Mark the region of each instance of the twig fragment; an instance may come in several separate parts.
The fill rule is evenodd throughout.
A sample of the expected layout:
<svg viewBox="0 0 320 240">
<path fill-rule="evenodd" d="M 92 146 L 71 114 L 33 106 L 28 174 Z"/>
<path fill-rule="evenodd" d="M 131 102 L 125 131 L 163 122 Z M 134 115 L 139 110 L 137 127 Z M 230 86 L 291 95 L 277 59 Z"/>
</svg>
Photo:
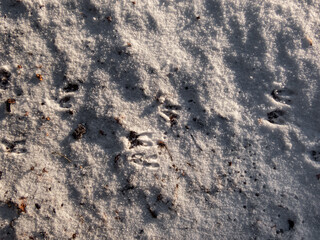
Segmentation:
<svg viewBox="0 0 320 240">
<path fill-rule="evenodd" d="M 72 162 L 72 160 L 71 160 L 67 157 L 61 153 L 57 152 L 52 152 L 51 154 L 59 155 L 60 156 L 67 160 L 67 161 Z"/>
<path fill-rule="evenodd" d="M 157 143 L 160 148 L 165 148 L 166 149 L 171 160 L 172 162 L 173 160 L 173 158 L 167 146 L 164 141 L 160 140 L 157 142 Z"/>
<path fill-rule="evenodd" d="M 200 151 L 204 151 L 203 150 L 196 141 L 194 137 L 191 133 L 189 133 L 195 144 L 200 150 Z"/>
</svg>

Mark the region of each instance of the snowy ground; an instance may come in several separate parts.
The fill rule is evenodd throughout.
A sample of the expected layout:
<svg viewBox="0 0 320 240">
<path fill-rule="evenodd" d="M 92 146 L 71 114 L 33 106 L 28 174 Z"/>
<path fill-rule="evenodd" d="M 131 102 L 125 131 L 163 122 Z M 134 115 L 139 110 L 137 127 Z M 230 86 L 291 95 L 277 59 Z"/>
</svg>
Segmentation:
<svg viewBox="0 0 320 240">
<path fill-rule="evenodd" d="M 320 6 L 317 0 L 260 1 L 214 0 L 139 0 L 135 1 L 117 0 L 0 0 L 0 239 L 307 239 L 320 239 L 320 61 Z"/>
</svg>

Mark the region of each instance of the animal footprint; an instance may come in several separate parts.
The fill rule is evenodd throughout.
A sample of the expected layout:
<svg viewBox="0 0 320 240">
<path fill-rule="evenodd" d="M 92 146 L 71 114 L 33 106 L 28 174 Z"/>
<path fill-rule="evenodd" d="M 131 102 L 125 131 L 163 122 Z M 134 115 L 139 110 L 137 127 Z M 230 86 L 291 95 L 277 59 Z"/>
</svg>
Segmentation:
<svg viewBox="0 0 320 240">
<path fill-rule="evenodd" d="M 292 90 L 285 88 L 281 89 L 275 89 L 271 92 L 272 98 L 279 102 L 287 104 L 291 104 L 292 100 L 291 101 L 291 96 L 295 93 Z"/>
<path fill-rule="evenodd" d="M 129 153 L 128 162 L 134 164 L 136 167 L 141 168 L 146 167 L 152 170 L 159 168 L 158 157 L 158 156 L 155 152 L 155 145 L 152 139 L 153 134 L 149 132 L 145 132 L 138 134 L 137 132 L 131 131 L 129 132 L 128 139 L 130 144 L 129 149 Z"/>
<path fill-rule="evenodd" d="M 275 110 L 271 112 L 267 113 L 268 120 L 270 123 L 279 124 L 284 124 L 285 122 L 284 118 L 283 120 L 283 115 L 286 113 L 282 110 L 276 109 L 278 110 Z"/>
<path fill-rule="evenodd" d="M 59 102 L 61 107 L 64 108 L 70 108 L 72 107 L 72 103 L 74 99 L 72 93 L 78 91 L 79 89 L 79 85 L 75 83 L 69 83 L 62 89 L 66 92 L 71 94 L 69 94 L 61 98 Z"/>
<path fill-rule="evenodd" d="M 0 88 L 4 90 L 8 88 L 9 82 L 10 76 L 11 78 L 11 74 L 10 72 L 6 67 L 2 66 L 1 68 L 0 66 Z"/>
<path fill-rule="evenodd" d="M 17 148 L 17 146 L 22 144 L 23 145 L 27 142 L 24 140 L 22 140 L 11 142 L 5 139 L 4 140 L 3 138 L 2 143 L 5 147 L 6 151 L 10 153 L 26 153 L 27 151 L 27 149 L 22 147 L 23 148 Z"/>
<path fill-rule="evenodd" d="M 312 152 L 311 150 L 311 153 L 313 160 L 320 163 L 320 151 L 313 150 Z"/>
<path fill-rule="evenodd" d="M 133 131 L 130 131 L 128 138 L 131 145 L 130 145 L 129 149 L 131 149 L 138 146 L 149 146 L 149 147 L 153 145 L 153 142 L 149 139 L 152 137 L 152 133 L 147 133 L 147 132 L 139 134 Z"/>
<path fill-rule="evenodd" d="M 152 170 L 155 170 L 159 168 L 160 166 L 158 162 L 157 161 L 158 156 L 155 154 L 148 156 L 147 157 L 146 153 L 135 153 L 128 158 L 128 161 L 136 165 L 138 168 L 147 167 Z"/>
<path fill-rule="evenodd" d="M 71 102 L 70 101 L 72 98 L 72 96 L 66 96 L 62 98 L 62 100 L 61 98 L 59 102 L 61 107 L 64 108 L 71 108 L 72 106 Z"/>
<path fill-rule="evenodd" d="M 176 104 L 171 103 L 170 101 L 166 100 L 163 105 L 162 105 L 164 109 L 160 110 L 159 114 L 163 119 L 169 123 L 170 123 L 171 127 L 177 124 L 178 122 L 179 117 L 180 119 L 180 114 L 177 113 L 178 110 L 181 110 L 181 106 Z"/>
</svg>

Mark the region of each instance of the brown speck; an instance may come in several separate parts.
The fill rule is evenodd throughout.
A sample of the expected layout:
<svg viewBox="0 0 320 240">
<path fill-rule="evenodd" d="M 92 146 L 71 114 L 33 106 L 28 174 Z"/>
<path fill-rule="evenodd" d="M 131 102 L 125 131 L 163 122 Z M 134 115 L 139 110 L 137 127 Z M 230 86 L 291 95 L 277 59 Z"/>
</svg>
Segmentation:
<svg viewBox="0 0 320 240">
<path fill-rule="evenodd" d="M 128 47 L 132 47 L 132 44 L 128 42 L 127 45 Z"/>
<path fill-rule="evenodd" d="M 107 19 L 109 22 L 112 22 L 112 17 L 110 16 L 108 16 Z"/>
<path fill-rule="evenodd" d="M 200 20 L 200 16 L 197 16 L 196 19 L 199 20 Z"/>
<path fill-rule="evenodd" d="M 306 39 L 311 47 L 313 44 L 312 38 L 311 40 L 308 36 L 306 36 Z"/>
<path fill-rule="evenodd" d="M 157 197 L 157 201 L 161 201 L 163 198 L 163 197 L 160 193 Z"/>
<path fill-rule="evenodd" d="M 6 104 L 6 110 L 7 112 L 11 112 L 11 104 L 15 104 L 16 102 L 16 100 L 14 99 L 7 99 Z"/>
<path fill-rule="evenodd" d="M 10 104 L 15 104 L 16 102 L 16 100 L 14 99 L 9 99 L 6 101 Z"/>
<path fill-rule="evenodd" d="M 316 176 L 319 181 L 320 179 L 320 174 L 317 174 Z"/>
<path fill-rule="evenodd" d="M 22 212 L 26 213 L 26 205 L 23 201 L 18 207 L 20 212 Z"/>
<path fill-rule="evenodd" d="M 20 69 L 23 67 L 20 65 L 18 65 L 17 68 Z"/>
<path fill-rule="evenodd" d="M 36 74 L 36 77 L 41 81 L 43 81 L 43 78 L 41 74 Z"/>
<path fill-rule="evenodd" d="M 134 1 L 132 1 L 132 4 L 135 5 L 137 3 Z"/>
<path fill-rule="evenodd" d="M 44 167 L 42 170 L 43 173 L 48 173 L 48 172 Z"/>
<path fill-rule="evenodd" d="M 120 125 L 122 126 L 124 117 L 120 115 L 119 117 L 114 117 L 115 121 Z"/>
<path fill-rule="evenodd" d="M 164 141 L 160 140 L 157 142 L 157 143 L 159 147 L 164 148 L 166 147 L 166 145 Z"/>
</svg>

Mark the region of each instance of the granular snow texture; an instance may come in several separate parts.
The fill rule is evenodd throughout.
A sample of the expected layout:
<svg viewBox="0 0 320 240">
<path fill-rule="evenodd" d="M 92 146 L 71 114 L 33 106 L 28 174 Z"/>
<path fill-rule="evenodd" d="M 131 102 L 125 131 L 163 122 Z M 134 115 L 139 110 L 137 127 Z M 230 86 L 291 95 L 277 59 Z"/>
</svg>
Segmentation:
<svg viewBox="0 0 320 240">
<path fill-rule="evenodd" d="M 239 0 L 120 0 L 0 0 L 0 239 L 256 239 L 320 239 L 320 62 L 320 5 L 318 0 L 257 1 Z"/>
</svg>

